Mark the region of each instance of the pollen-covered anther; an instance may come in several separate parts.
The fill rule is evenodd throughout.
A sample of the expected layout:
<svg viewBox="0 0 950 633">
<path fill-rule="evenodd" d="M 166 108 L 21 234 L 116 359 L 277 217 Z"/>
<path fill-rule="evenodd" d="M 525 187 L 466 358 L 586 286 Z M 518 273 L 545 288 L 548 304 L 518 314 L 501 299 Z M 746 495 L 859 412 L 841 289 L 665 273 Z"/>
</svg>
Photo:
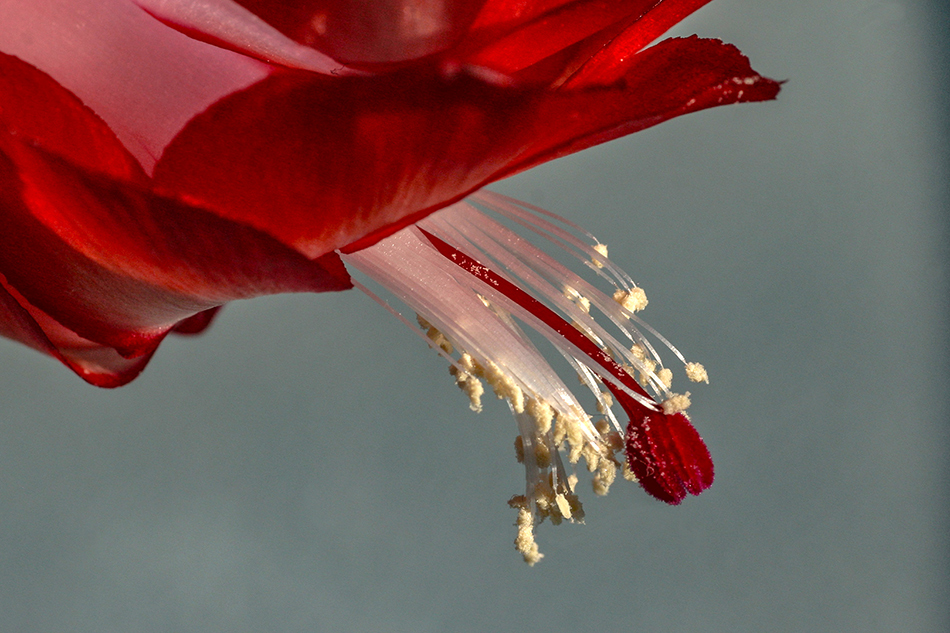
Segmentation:
<svg viewBox="0 0 950 633">
<path fill-rule="evenodd" d="M 587 442 L 583 430 L 581 421 L 573 416 L 563 414 L 559 412 L 555 417 L 553 430 L 553 434 L 555 445 L 559 445 L 565 440 L 569 447 L 568 456 L 568 460 L 571 464 L 575 464 L 579 461 L 583 449 Z"/>
<path fill-rule="evenodd" d="M 452 354 L 454 350 L 452 343 L 447 339 L 443 333 L 417 313 L 416 317 L 420 327 L 426 330 L 426 335 L 432 343 L 440 348 L 448 354 Z"/>
<path fill-rule="evenodd" d="M 535 422 L 537 432 L 542 435 L 547 434 L 551 429 L 554 417 L 554 409 L 545 401 L 535 398 L 528 398 L 525 405 L 525 410 L 532 418 Z"/>
<path fill-rule="evenodd" d="M 645 348 L 641 344 L 637 343 L 632 345 L 630 349 L 631 354 L 638 360 L 642 362 L 646 361 L 649 357 L 648 356 Z"/>
<path fill-rule="evenodd" d="M 556 413 L 555 415 L 552 434 L 554 443 L 559 446 L 564 442 L 567 436 L 567 429 L 564 416 L 560 413 Z"/>
<path fill-rule="evenodd" d="M 588 443 L 582 447 L 581 454 L 584 458 L 589 472 L 595 472 L 602 457 L 599 451 L 592 444 Z"/>
<path fill-rule="evenodd" d="M 638 479 L 636 475 L 630 467 L 628 463 L 625 460 L 622 467 L 622 475 L 625 480 L 637 483 Z"/>
<path fill-rule="evenodd" d="M 536 482 L 531 499 L 534 503 L 538 515 L 541 519 L 548 518 L 554 525 L 558 525 L 566 519 L 570 521 L 581 521 L 584 516 L 583 508 L 577 497 L 569 487 L 565 487 L 563 481 L 559 482 L 555 491 L 553 477 L 549 472 L 548 476 Z"/>
<path fill-rule="evenodd" d="M 674 394 L 662 402 L 662 408 L 665 414 L 670 415 L 685 411 L 690 406 L 691 402 L 689 397 L 691 393 L 687 392 L 683 394 Z"/>
<path fill-rule="evenodd" d="M 562 516 L 556 504 L 555 499 L 556 494 L 551 484 L 550 477 L 537 481 L 535 484 L 532 497 L 538 513 L 542 518 L 550 518 L 553 525 L 559 525 L 562 520 Z"/>
<path fill-rule="evenodd" d="M 657 365 L 656 361 L 648 358 L 642 359 L 642 369 L 639 373 L 639 380 L 643 385 L 648 385 L 650 381 L 651 375 L 654 371 Z"/>
<path fill-rule="evenodd" d="M 460 369 L 454 365 L 449 366 L 449 372 L 455 379 L 456 385 L 469 397 L 469 408 L 476 413 L 480 413 L 483 408 L 481 397 L 484 393 L 484 387 L 481 381 L 466 369 L 466 363 L 463 362 L 467 356 L 469 362 L 467 364 L 471 368 L 471 357 L 464 353 L 459 363 L 464 369 Z"/>
<path fill-rule="evenodd" d="M 702 364 L 694 362 L 688 362 L 685 366 L 686 375 L 689 380 L 693 382 L 702 382 L 709 383 L 708 373 Z"/>
<path fill-rule="evenodd" d="M 531 566 L 542 558 L 534 538 L 534 526 L 548 519 L 553 523 L 582 521 L 585 513 L 575 493 L 581 457 L 592 474 L 590 483 L 598 495 L 606 494 L 622 467 L 623 478 L 635 481 L 637 471 L 647 492 L 667 501 L 664 477 L 692 476 L 693 470 L 678 468 L 676 458 L 683 445 L 699 470 L 687 491 L 694 494 L 712 481 L 711 463 L 691 447 L 705 448 L 683 415 L 661 420 L 651 412 L 676 413 L 689 406 L 689 394 L 671 393 L 672 372 L 666 368 L 652 342 L 637 327 L 643 327 L 682 361 L 684 357 L 669 342 L 631 314 L 647 307 L 647 294 L 607 258 L 607 247 L 568 223 L 487 192 L 432 215 L 372 247 L 341 256 L 423 315 L 415 332 L 452 363 L 451 374 L 475 411 L 480 411 L 488 386 L 516 415 L 519 432 L 514 442 L 515 456 L 523 464 L 527 480 L 524 494 L 509 502 L 518 513 L 516 547 Z M 575 370 L 584 388 L 591 390 L 597 415 L 592 419 L 582 403 L 534 345 L 532 331 L 549 340 Z M 612 283 L 614 306 L 597 288 L 564 264 L 580 254 L 585 273 Z M 709 381 L 701 365 L 684 361 L 687 378 L 699 382 Z M 517 234 L 520 226 L 550 242 L 539 245 Z M 626 432 L 617 416 L 626 413 L 629 420 Z M 657 426 L 670 423 L 669 434 Z M 670 464 L 671 473 L 657 472 Z M 367 294 L 389 307 L 366 288 Z"/>
<path fill-rule="evenodd" d="M 637 312 L 642 310 L 649 304 L 645 292 L 641 287 L 635 287 L 628 291 L 625 291 L 621 289 L 617 289 L 613 294 L 613 299 L 625 309 L 631 312 Z"/>
<path fill-rule="evenodd" d="M 611 460 L 605 458 L 600 460 L 596 473 L 592 481 L 593 489 L 596 494 L 602 496 L 608 494 L 610 487 L 615 480 L 617 471 L 616 464 Z"/>
<path fill-rule="evenodd" d="M 488 365 L 483 368 L 483 376 L 485 380 L 493 389 L 498 399 L 507 399 L 516 413 L 524 413 L 525 399 L 522 389 L 515 383 L 513 379 L 502 371 L 498 365 L 493 362 L 489 361 Z"/>
<path fill-rule="evenodd" d="M 528 506 L 527 498 L 519 495 L 511 498 L 508 503 L 511 507 L 519 509 L 516 521 L 517 533 L 514 543 L 516 550 L 520 552 L 528 565 L 532 566 L 543 558 L 535 541 L 533 532 L 534 524 L 534 518 Z"/>
<path fill-rule="evenodd" d="M 561 411 L 557 411 L 554 418 L 553 431 L 553 439 L 555 445 L 560 445 L 565 440 L 570 447 L 569 459 L 570 463 L 576 463 L 580 456 L 580 452 L 586 442 L 583 430 L 583 421 L 576 416 Z"/>
<path fill-rule="evenodd" d="M 555 502 L 560 513 L 563 518 L 568 519 L 572 519 L 572 513 L 569 501 L 564 494 L 557 494 L 555 497 Z"/>
<path fill-rule="evenodd" d="M 464 382 L 458 382 L 459 386 L 468 397 L 470 402 L 469 406 L 471 410 L 477 413 L 482 411 L 482 406 L 481 397 L 484 393 L 484 387 L 480 380 L 471 375 L 467 375 Z"/>
<path fill-rule="evenodd" d="M 588 313 L 590 312 L 590 300 L 586 297 L 578 292 L 577 290 L 570 286 L 564 286 L 563 291 L 563 295 L 578 306 L 583 312 Z"/>
</svg>

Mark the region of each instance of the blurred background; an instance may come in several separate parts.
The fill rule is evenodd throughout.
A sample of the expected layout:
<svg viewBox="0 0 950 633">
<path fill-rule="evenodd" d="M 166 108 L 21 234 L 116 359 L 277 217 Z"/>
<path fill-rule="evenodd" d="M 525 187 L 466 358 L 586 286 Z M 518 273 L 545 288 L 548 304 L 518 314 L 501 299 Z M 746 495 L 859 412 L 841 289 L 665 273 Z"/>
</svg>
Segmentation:
<svg viewBox="0 0 950 633">
<path fill-rule="evenodd" d="M 514 423 L 503 404 L 491 400 L 482 415 L 471 414 L 441 360 L 362 294 L 272 297 L 229 306 L 206 336 L 169 339 L 141 379 L 118 391 L 89 388 L 59 364 L 7 341 L 0 341 L 0 630 L 26 632 L 526 631 L 935 632 L 950 630 L 948 611 L 948 236 L 948 13 L 934 2 L 715 0 L 676 30 L 735 42 L 763 75 L 788 80 L 777 102 L 701 112 L 531 171 L 492 188 L 574 219 L 610 245 L 612 255 L 649 293 L 646 319 L 711 371 L 711 385 L 694 389 L 692 416 L 715 457 L 718 478 L 712 489 L 674 509 L 652 500 L 636 486 L 617 484 L 606 499 L 586 494 L 587 525 L 541 526 L 537 536 L 546 559 L 529 569 L 512 547 L 514 514 L 504 502 L 523 489 L 523 471 L 513 458 Z"/>
</svg>

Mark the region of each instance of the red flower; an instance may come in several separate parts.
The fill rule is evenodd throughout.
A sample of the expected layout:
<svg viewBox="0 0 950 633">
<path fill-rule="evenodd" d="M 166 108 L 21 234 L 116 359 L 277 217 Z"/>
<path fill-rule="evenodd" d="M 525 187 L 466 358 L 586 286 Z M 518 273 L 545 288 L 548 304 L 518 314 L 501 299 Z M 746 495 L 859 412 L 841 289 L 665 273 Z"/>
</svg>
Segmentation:
<svg viewBox="0 0 950 633">
<path fill-rule="evenodd" d="M 446 260 L 449 283 L 427 303 L 409 292 L 399 296 L 426 315 L 430 338 L 442 344 L 474 406 L 482 377 L 521 414 L 521 453 L 533 474 L 518 523 L 575 517 L 580 509 L 556 452 L 566 441 L 573 461 L 583 453 L 605 487 L 615 450 L 626 450 L 630 469 L 652 495 L 674 504 L 712 483 L 712 466 L 701 440 L 681 412 L 653 350 L 634 329 L 634 351 L 620 350 L 578 312 L 535 284 L 533 276 L 544 275 L 579 306 L 592 297 L 554 263 L 521 267 L 493 250 L 497 240 L 518 241 L 468 204 L 425 219 L 494 181 L 547 161 L 708 106 L 774 98 L 779 85 L 757 75 L 735 47 L 694 37 L 646 45 L 709 0 L 379 0 L 369 3 L 356 0 L 33 0 L 0 9 L 0 333 L 53 355 L 94 385 L 118 386 L 137 376 L 168 331 L 200 332 L 218 307 L 230 300 L 277 292 L 342 290 L 352 286 L 340 257 L 397 288 L 412 272 L 395 273 L 397 262 Z M 468 320 L 458 309 L 465 293 L 482 301 L 523 356 L 532 354 L 507 313 L 549 330 L 608 408 L 611 392 L 632 418 L 623 443 L 593 425 L 542 369 L 499 365 L 502 349 L 471 337 L 453 319 Z M 564 330 L 562 316 L 533 308 L 518 293 L 482 288 L 475 254 L 519 276 L 581 328 Z M 510 201 L 482 196 L 475 203 L 555 238 L 543 218 Z M 630 320 L 638 290 L 617 276 L 621 306 L 606 307 L 598 294 L 593 302 L 622 328 Z M 538 557 L 528 530 L 520 546 L 527 559 Z M 604 256 L 586 250 L 598 267 L 610 264 Z M 425 231 L 396 232 L 421 221 Z"/>
</svg>

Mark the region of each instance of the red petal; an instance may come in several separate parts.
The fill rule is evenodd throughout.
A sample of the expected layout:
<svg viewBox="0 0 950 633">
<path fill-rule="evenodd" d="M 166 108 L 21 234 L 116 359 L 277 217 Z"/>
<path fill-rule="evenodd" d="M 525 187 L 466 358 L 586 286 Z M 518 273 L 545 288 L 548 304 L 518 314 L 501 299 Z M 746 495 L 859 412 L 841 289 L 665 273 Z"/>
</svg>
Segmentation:
<svg viewBox="0 0 950 633">
<path fill-rule="evenodd" d="M 281 73 L 221 102 L 196 119 L 167 148 L 155 171 L 156 182 L 170 191 L 181 192 L 236 221 L 257 227 L 312 257 L 332 251 L 381 228 L 439 208 L 486 183 L 500 166 L 496 157 L 517 154 L 526 142 L 522 135 L 509 136 L 533 106 L 534 95 L 518 91 L 501 90 L 465 75 L 446 80 L 429 67 L 369 78 L 332 79 L 305 73 Z"/>
<path fill-rule="evenodd" d="M 168 0 L 132 0 L 139 6 L 162 23 L 193 39 L 255 58 L 271 65 L 280 65 L 327 74 L 338 74 L 348 72 L 343 64 L 324 54 L 291 39 L 243 7 L 230 0 L 205 0 L 201 2 Z"/>
<path fill-rule="evenodd" d="M 415 59 L 441 51 L 456 43 L 465 33 L 485 0 L 371 0 L 284 0 L 278 3 L 271 0 L 236 0 L 290 38 L 320 50 L 334 58 L 347 63 L 389 63 Z"/>
<path fill-rule="evenodd" d="M 41 69 L 75 94 L 105 120 L 138 159 L 148 166 L 152 165 L 165 145 L 190 118 L 224 95 L 247 86 L 263 77 L 270 69 L 248 58 L 187 39 L 154 19 L 127 0 L 5 0 L 0 3 L 0 50 L 18 57 Z"/>
<path fill-rule="evenodd" d="M 592 69 L 589 76 L 584 68 L 570 82 L 582 85 L 572 90 L 563 88 L 557 92 L 564 97 L 547 99 L 545 112 L 538 114 L 538 126 L 549 133 L 538 135 L 536 142 L 496 177 L 503 177 L 565 155 L 639 131 L 678 116 L 717 106 L 774 99 L 780 89 L 780 83 L 761 76 L 752 69 L 747 58 L 735 47 L 721 42 L 693 37 L 669 39 L 630 57 L 603 72 L 622 73 L 617 84 L 598 88 L 600 67 Z"/>
<path fill-rule="evenodd" d="M 198 313 L 178 323 L 173 329 L 176 334 L 190 335 L 199 334 L 208 328 L 220 310 L 219 306 Z"/>
<path fill-rule="evenodd" d="M 626 451 L 628 464 L 643 488 L 654 497 L 669 504 L 678 505 L 689 494 L 697 495 L 712 485 L 714 478 L 714 469 L 711 457 L 702 439 L 683 413 L 669 415 L 647 409 L 624 392 L 607 382 L 608 387 L 629 416 L 626 440 Z"/>
<path fill-rule="evenodd" d="M 115 350 L 83 339 L 57 322 L 28 302 L 0 276 L 0 335 L 20 342 L 59 359 L 87 382 L 100 387 L 118 387 L 134 379 L 141 371 L 150 359 L 151 353 L 144 354 L 136 358 L 128 359 L 121 356 Z"/>
<path fill-rule="evenodd" d="M 640 49 L 658 38 L 673 25 L 710 0 L 543 0 L 528 3 L 488 2 L 466 38 L 452 53 L 467 62 L 488 67 L 507 74 L 519 73 L 528 67 L 549 60 L 543 73 L 535 72 L 529 76 L 536 81 L 548 81 L 562 74 L 566 68 L 574 68 L 600 50 L 623 31 L 636 25 L 636 32 L 650 36 L 641 44 Z M 657 14 L 678 16 L 674 22 L 656 18 Z"/>
<path fill-rule="evenodd" d="M 0 53 L 0 124 L 6 127 L 8 133 L 24 142 L 35 143 L 88 171 L 102 173 L 125 181 L 145 183 L 146 177 L 139 164 L 135 161 L 106 124 L 77 98 L 47 75 L 15 57 Z"/>
<path fill-rule="evenodd" d="M 167 149 L 156 170 L 156 180 L 171 191 L 181 191 L 228 218 L 253 226 L 314 257 L 347 245 L 361 248 L 497 179 L 539 163 L 648 127 L 675 116 L 720 104 L 771 98 L 779 90 L 776 83 L 759 77 L 735 48 L 714 41 L 693 39 L 667 41 L 632 58 L 622 81 L 608 87 L 555 92 L 540 88 L 516 88 L 493 85 L 466 75 L 448 77 L 422 67 L 376 77 L 333 79 L 301 73 L 281 73 L 224 100 L 194 120 Z"/>
<path fill-rule="evenodd" d="M 0 271 L 27 300 L 82 337 L 115 348 L 126 357 L 144 353 L 176 323 L 199 312 L 231 300 L 281 292 L 338 290 L 349 287 L 340 264 L 334 264 L 335 255 L 316 263 L 263 234 L 201 210 L 153 194 L 141 188 L 84 173 L 64 161 L 22 145 L 0 140 L 0 205 L 4 211 L 0 221 Z"/>
<path fill-rule="evenodd" d="M 10 56 L 0 56 L 0 272 L 4 287 L 0 318 L 0 329 L 6 335 L 60 357 L 86 379 L 101 384 L 120 382 L 135 375 L 170 328 L 182 320 L 233 299 L 278 292 L 335 290 L 349 287 L 348 277 L 335 254 L 313 262 L 270 237 L 197 208 L 153 194 L 143 173 L 104 123 L 74 97 L 42 73 Z M 209 312 L 182 327 L 195 332 Z"/>
<path fill-rule="evenodd" d="M 577 70 L 572 70 L 573 75 L 567 86 L 574 88 L 584 85 L 607 85 L 622 78 L 628 66 L 627 61 L 683 19 L 709 2 L 711 0 L 684 0 L 677 2 L 661 2 L 640 18 L 609 39 L 593 37 L 584 42 L 584 46 L 574 53 L 574 61 L 567 67 L 572 69 L 576 62 L 580 62 Z"/>
<path fill-rule="evenodd" d="M 641 48 L 710 0 L 521 0 L 470 0 L 447 2 L 436 0 L 376 0 L 370 4 L 362 0 L 204 0 L 200 3 L 177 0 L 134 0 L 154 16 L 191 37 L 273 63 L 325 73 L 346 71 L 332 60 L 374 70 L 393 69 L 393 65 L 438 53 L 447 59 L 486 67 L 509 75 L 544 62 L 545 70 L 531 73 L 532 80 L 542 81 L 542 76 L 556 77 L 582 64 L 635 22 Z M 312 51 L 306 56 L 304 47 L 312 47 L 330 56 L 324 59 Z M 280 43 L 278 33 L 289 38 Z M 268 33 L 265 24 L 276 29 Z"/>
</svg>

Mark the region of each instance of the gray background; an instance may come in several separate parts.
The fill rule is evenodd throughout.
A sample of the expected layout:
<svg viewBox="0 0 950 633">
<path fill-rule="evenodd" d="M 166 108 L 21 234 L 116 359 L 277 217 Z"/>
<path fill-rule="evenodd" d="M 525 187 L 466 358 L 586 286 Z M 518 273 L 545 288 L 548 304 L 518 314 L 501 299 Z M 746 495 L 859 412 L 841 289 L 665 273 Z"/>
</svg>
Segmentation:
<svg viewBox="0 0 950 633">
<path fill-rule="evenodd" d="M 131 386 L 112 392 L 89 388 L 56 363 L 6 341 L 0 344 L 0 630 L 21 632 L 562 631 L 947 631 L 947 309 L 946 17 L 929 4 L 852 0 L 797 1 L 717 0 L 678 29 L 737 43 L 762 73 L 789 80 L 778 102 L 701 113 L 537 169 L 494 188 L 574 218 L 610 244 L 612 254 L 650 293 L 647 319 L 711 370 L 712 386 L 695 390 L 693 417 L 716 458 L 718 480 L 710 491 L 676 509 L 654 502 L 635 486 L 616 486 L 608 498 L 587 500 L 588 525 L 540 528 L 544 561 L 530 570 L 512 549 L 513 515 L 504 502 L 524 481 L 510 450 L 516 427 L 503 406 L 492 401 L 481 416 L 470 414 L 441 361 L 360 293 L 266 298 L 229 307 L 206 337 L 169 340 L 145 374 Z"/>
</svg>

